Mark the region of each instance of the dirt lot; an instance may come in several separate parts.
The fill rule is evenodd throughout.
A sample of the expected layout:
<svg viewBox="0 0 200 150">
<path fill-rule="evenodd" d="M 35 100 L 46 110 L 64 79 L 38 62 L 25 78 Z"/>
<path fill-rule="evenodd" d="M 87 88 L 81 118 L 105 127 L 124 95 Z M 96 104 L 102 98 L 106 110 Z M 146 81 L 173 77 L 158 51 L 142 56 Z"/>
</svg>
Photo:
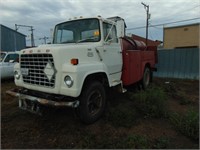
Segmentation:
<svg viewBox="0 0 200 150">
<path fill-rule="evenodd" d="M 124 107 L 131 112 L 136 109 L 129 97 L 139 92 L 135 86 L 125 94 L 120 94 L 112 91 L 108 99 L 109 103 L 104 116 L 97 122 L 91 125 L 84 125 L 75 114 L 74 109 L 49 110 L 47 115 L 43 116 L 38 116 L 19 109 L 17 99 L 6 95 L 5 91 L 15 87 L 15 86 L 12 80 L 6 80 L 1 82 L 1 148 L 6 149 L 31 149 L 44 148 L 48 149 L 52 148 L 56 149 L 61 148 L 120 148 L 166 148 L 171 149 L 175 148 L 184 149 L 199 149 L 199 143 L 191 138 L 184 135 L 177 130 L 168 119 L 164 117 L 162 118 L 146 117 L 137 113 L 129 118 L 127 119 L 134 119 L 133 123 L 129 124 L 128 120 L 124 120 L 127 118 L 120 118 L 120 113 L 119 116 L 114 115 L 119 109 Z M 154 86 L 159 87 L 163 87 L 168 96 L 167 99 L 167 106 L 170 112 L 176 112 L 182 114 L 186 113 L 188 109 L 192 108 L 198 110 L 199 110 L 199 82 L 191 80 L 159 79 L 158 78 L 154 80 Z M 111 113 L 114 117 L 110 119 Z M 123 121 L 121 125 L 119 121 Z"/>
</svg>

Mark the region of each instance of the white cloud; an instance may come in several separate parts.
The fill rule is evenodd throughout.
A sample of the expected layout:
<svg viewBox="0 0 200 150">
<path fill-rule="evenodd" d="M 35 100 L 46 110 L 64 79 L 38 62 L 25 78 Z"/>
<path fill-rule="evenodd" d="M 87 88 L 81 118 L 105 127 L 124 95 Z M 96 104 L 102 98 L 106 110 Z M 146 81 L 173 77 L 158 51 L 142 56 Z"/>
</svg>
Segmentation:
<svg viewBox="0 0 200 150">
<path fill-rule="evenodd" d="M 14 24 L 22 24 L 34 26 L 34 33 L 36 38 L 43 36 L 50 36 L 50 29 L 54 27 L 54 25 L 62 21 L 66 21 L 70 18 L 82 16 L 87 17 L 91 17 L 100 15 L 105 18 L 115 16 L 120 16 L 125 19 L 128 28 L 131 28 L 141 26 L 145 26 L 146 22 L 146 12 L 144 8 L 141 3 L 141 0 L 125 0 L 121 1 L 117 0 L 108 0 L 110 1 L 102 0 L 0 0 L 0 23 L 12 28 L 14 28 Z M 150 7 L 151 18 L 150 21 L 151 24 L 156 24 L 173 21 L 188 19 L 192 18 L 199 17 L 200 4 L 199 0 L 188 1 L 182 0 L 144 0 L 143 2 L 149 5 Z M 162 26 L 160 29 L 150 28 L 150 35 L 155 39 L 162 39 Z M 134 30 L 128 31 L 144 36 L 145 29 L 138 30 Z M 21 32 L 27 35 L 31 33 L 25 29 L 20 28 L 20 32 Z M 194 20 L 197 22 L 198 20 Z"/>
</svg>

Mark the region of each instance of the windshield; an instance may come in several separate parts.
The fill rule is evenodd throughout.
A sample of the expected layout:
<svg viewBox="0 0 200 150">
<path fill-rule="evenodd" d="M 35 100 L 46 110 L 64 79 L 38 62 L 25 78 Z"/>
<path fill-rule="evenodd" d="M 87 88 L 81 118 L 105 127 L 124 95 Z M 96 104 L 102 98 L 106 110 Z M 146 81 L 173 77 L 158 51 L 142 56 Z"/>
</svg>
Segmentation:
<svg viewBox="0 0 200 150">
<path fill-rule="evenodd" d="M 72 21 L 67 22 L 59 24 L 55 27 L 54 39 L 53 42 L 54 44 L 71 43 L 90 42 L 96 42 L 100 41 L 100 31 L 99 20 L 94 18 L 92 19 L 84 19 Z"/>
<path fill-rule="evenodd" d="M 2 62 L 2 61 L 6 55 L 6 53 L 1 53 L 0 58 L 0 62 Z"/>
</svg>

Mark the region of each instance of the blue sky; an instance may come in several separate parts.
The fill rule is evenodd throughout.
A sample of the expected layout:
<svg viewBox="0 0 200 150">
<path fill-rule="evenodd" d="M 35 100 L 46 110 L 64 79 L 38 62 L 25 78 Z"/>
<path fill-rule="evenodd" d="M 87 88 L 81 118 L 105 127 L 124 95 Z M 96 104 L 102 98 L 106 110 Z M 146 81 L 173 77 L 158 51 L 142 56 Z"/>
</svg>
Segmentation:
<svg viewBox="0 0 200 150">
<path fill-rule="evenodd" d="M 162 24 L 166 23 L 173 22 L 195 18 L 199 18 L 194 20 L 158 26 L 149 28 L 149 38 L 155 40 L 163 40 L 163 26 L 172 26 L 195 23 L 200 22 L 200 4 L 200 0 L 133 0 L 90 0 L 0 0 L 0 23 L 13 29 L 15 29 L 15 24 L 33 26 L 34 30 L 34 36 L 36 45 L 44 44 L 44 41 L 39 39 L 45 37 L 43 36 L 49 37 L 48 41 L 50 41 L 52 36 L 52 30 L 56 24 L 67 20 L 70 18 L 82 16 L 85 17 L 92 17 L 100 15 L 105 18 L 115 16 L 119 16 L 125 19 L 127 25 L 127 29 L 145 26 L 146 22 L 146 11 L 141 3 L 143 2 L 150 6 L 150 15 L 151 13 L 150 25 Z M 17 30 L 26 35 L 27 45 L 30 45 L 30 29 L 21 27 Z M 145 37 L 145 28 L 141 28 L 139 29 L 127 30 L 127 33 L 131 33 L 139 35 Z"/>
</svg>

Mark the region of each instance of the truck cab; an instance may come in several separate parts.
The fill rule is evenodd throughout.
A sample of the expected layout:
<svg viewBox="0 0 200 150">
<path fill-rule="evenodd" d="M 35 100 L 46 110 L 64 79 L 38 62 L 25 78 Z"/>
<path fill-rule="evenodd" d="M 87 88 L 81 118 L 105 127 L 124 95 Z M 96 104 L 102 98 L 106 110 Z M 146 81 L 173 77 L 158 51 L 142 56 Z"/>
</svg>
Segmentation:
<svg viewBox="0 0 200 150">
<path fill-rule="evenodd" d="M 122 70 L 122 52 L 120 40 L 119 38 L 124 36 L 124 26 L 125 24 L 122 18 L 118 17 L 114 17 L 109 19 L 104 19 L 100 16 L 96 18 L 80 18 L 77 20 L 73 20 L 69 21 L 56 25 L 55 29 L 54 34 L 53 44 L 64 44 L 73 45 L 73 47 L 77 53 L 76 57 L 80 64 L 83 62 L 88 63 L 86 62 L 92 63 L 92 61 L 97 64 L 101 66 L 102 70 L 91 69 L 90 73 L 88 75 L 92 73 L 91 71 L 98 72 L 104 72 L 107 77 L 109 81 L 109 85 L 112 86 L 116 85 L 120 83 L 121 74 Z M 83 55 L 79 56 L 80 53 L 77 50 L 83 51 Z"/>
</svg>

